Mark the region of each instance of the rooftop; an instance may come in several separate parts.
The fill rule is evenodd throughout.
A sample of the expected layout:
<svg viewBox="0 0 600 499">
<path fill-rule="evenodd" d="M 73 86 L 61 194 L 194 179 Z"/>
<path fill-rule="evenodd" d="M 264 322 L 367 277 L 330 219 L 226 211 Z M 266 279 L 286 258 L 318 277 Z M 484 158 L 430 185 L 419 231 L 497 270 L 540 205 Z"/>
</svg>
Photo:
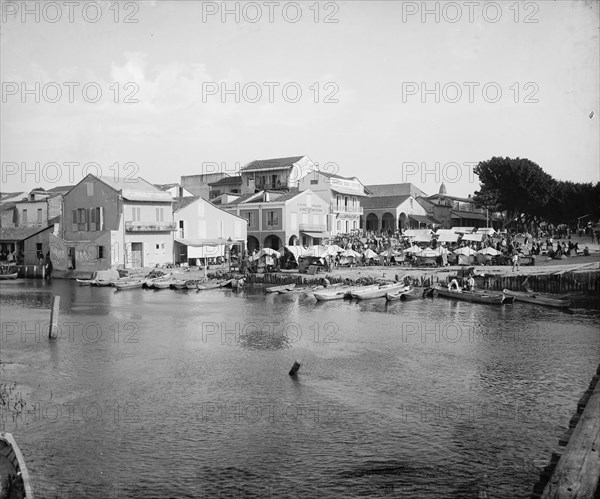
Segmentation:
<svg viewBox="0 0 600 499">
<path fill-rule="evenodd" d="M 226 176 L 215 182 L 211 182 L 207 184 L 210 186 L 231 185 L 240 185 L 242 184 L 242 180 L 241 176 Z"/>
<path fill-rule="evenodd" d="M 199 199 L 201 199 L 200 197 L 192 196 L 187 196 L 185 197 L 177 197 L 173 198 L 174 203 L 173 206 L 173 211 L 176 212 L 186 207 L 194 202 Z"/>
<path fill-rule="evenodd" d="M 376 209 L 395 208 L 405 201 L 411 197 L 410 195 L 394 195 L 392 196 L 376 196 L 363 198 L 361 201 L 361 204 L 364 209 Z"/>
<path fill-rule="evenodd" d="M 276 158 L 272 159 L 258 160 L 253 161 L 240 169 L 241 172 L 253 171 L 269 169 L 279 169 L 291 167 L 293 166 L 293 164 L 301 160 L 304 156 L 293 156 L 295 157 Z"/>
</svg>

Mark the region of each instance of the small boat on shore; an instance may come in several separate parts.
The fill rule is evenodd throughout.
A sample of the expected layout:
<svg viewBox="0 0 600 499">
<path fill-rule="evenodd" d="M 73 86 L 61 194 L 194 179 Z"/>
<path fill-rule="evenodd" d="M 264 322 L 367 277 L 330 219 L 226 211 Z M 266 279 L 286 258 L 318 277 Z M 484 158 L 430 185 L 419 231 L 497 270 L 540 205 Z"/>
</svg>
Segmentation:
<svg viewBox="0 0 600 499">
<path fill-rule="evenodd" d="M 503 292 L 487 291 L 477 291 L 453 290 L 437 285 L 433 286 L 434 292 L 442 296 L 453 299 L 472 302 L 490 304 L 495 304 L 499 305 L 512 303 L 514 301 L 514 297 L 506 296 Z"/>
<path fill-rule="evenodd" d="M 507 289 L 502 290 L 506 296 L 512 296 L 517 301 L 525 302 L 540 305 L 561 308 L 567 308 L 571 305 L 573 300 L 571 296 L 565 295 L 553 295 L 540 293 L 512 291 Z"/>
<path fill-rule="evenodd" d="M 170 279 L 169 280 L 155 281 L 153 284 L 153 288 L 156 289 L 169 289 L 174 282 L 176 282 Z"/>
<path fill-rule="evenodd" d="M 0 479 L 0 493 L 2 498 L 31 499 L 34 497 L 30 476 L 23 456 L 12 434 L 10 433 L 0 433 L 0 468 L 1 472 Z"/>
<path fill-rule="evenodd" d="M 92 279 L 76 279 L 76 282 L 81 286 L 87 286 L 92 285 L 92 283 L 96 280 Z"/>
<path fill-rule="evenodd" d="M 217 289 L 223 287 L 223 285 L 228 281 L 224 281 L 222 280 L 220 281 L 216 281 L 198 282 L 196 286 L 197 290 L 202 290 Z"/>
<path fill-rule="evenodd" d="M 278 292 L 284 290 L 291 290 L 296 287 L 296 286 L 295 282 L 291 284 L 283 285 L 270 287 L 265 289 L 266 293 L 271 293 Z"/>
<path fill-rule="evenodd" d="M 297 287 L 290 289 L 279 290 L 278 293 L 281 294 L 299 294 L 303 293 L 310 294 L 315 292 L 315 291 L 319 292 L 323 290 L 331 290 L 338 289 L 343 286 L 341 283 L 335 283 L 337 284 L 330 285 L 326 287 L 322 285 L 312 286 L 305 286 Z"/>
<path fill-rule="evenodd" d="M 410 288 L 410 286 L 406 286 L 403 282 L 398 282 L 394 283 L 377 285 L 374 289 L 358 290 L 352 291 L 351 294 L 352 298 L 360 300 L 379 298 L 385 297 L 388 292 L 404 291 L 408 291 Z"/>
<path fill-rule="evenodd" d="M 15 273 L 7 274 L 0 274 L 0 280 L 8 280 L 17 279 L 18 276 L 18 272 L 13 272 Z"/>
<path fill-rule="evenodd" d="M 410 286 L 409 289 L 404 290 L 402 289 L 395 291 L 387 292 L 385 296 L 386 296 L 386 301 L 405 301 L 413 299 L 417 299 L 422 298 L 423 292 L 414 287 Z"/>
</svg>

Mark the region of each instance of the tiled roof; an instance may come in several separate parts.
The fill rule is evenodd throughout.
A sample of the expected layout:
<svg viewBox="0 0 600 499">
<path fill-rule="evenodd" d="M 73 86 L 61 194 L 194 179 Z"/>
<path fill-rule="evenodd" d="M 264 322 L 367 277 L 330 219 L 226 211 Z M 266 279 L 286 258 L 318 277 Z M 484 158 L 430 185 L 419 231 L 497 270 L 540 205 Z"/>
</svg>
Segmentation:
<svg viewBox="0 0 600 499">
<path fill-rule="evenodd" d="M 120 177 L 116 179 L 111 176 L 97 176 L 89 175 L 89 177 L 96 178 L 110 187 L 120 192 L 124 199 L 136 201 L 170 202 L 172 199 L 169 193 L 162 191 L 152 184 L 140 177 L 134 178 Z M 84 178 L 82 182 L 86 180 Z"/>
<path fill-rule="evenodd" d="M 51 189 L 47 189 L 45 192 L 49 193 L 58 194 L 62 194 L 66 193 L 74 187 L 74 185 L 68 185 L 66 186 L 58 186 Z"/>
<path fill-rule="evenodd" d="M 366 197 L 361 200 L 361 205 L 365 210 L 370 209 L 393 209 L 412 196 L 406 195 L 398 195 L 394 196 L 386 196 Z"/>
<path fill-rule="evenodd" d="M 420 195 L 425 195 L 421 189 L 410 183 L 398 183 L 396 184 L 384 184 L 366 185 L 365 188 L 375 196 L 380 196 L 407 195 L 414 194 L 415 196 Z"/>
<path fill-rule="evenodd" d="M 347 180 L 357 180 L 357 178 L 355 177 L 345 177 L 337 174 L 325 172 L 326 171 L 320 171 L 319 169 L 318 173 L 330 178 L 337 178 Z"/>
<path fill-rule="evenodd" d="M 13 210 L 15 207 L 17 202 L 7 202 L 7 203 L 0 205 L 0 211 L 4 211 Z"/>
<path fill-rule="evenodd" d="M 193 196 L 187 196 L 185 197 L 177 197 L 173 198 L 174 203 L 173 207 L 173 211 L 176 212 L 186 207 L 191 204 L 195 201 L 201 198 Z"/>
<path fill-rule="evenodd" d="M 4 228 L 0 228 L 0 241 L 21 241 L 26 239 L 34 235 L 47 229 L 49 226 L 41 228 L 37 227 L 32 228 L 28 227 Z"/>
<path fill-rule="evenodd" d="M 467 211 L 451 210 L 451 214 L 453 218 L 470 219 L 481 220 L 485 220 L 487 219 L 485 214 L 479 213 L 475 213 Z"/>
<path fill-rule="evenodd" d="M 299 188 L 293 188 L 286 192 L 282 193 L 281 191 L 259 191 L 258 193 L 248 194 L 244 195 L 237 199 L 225 204 L 224 206 L 231 206 L 240 204 L 251 203 L 267 203 L 284 202 L 295 197 L 300 194 Z M 262 195 L 266 192 L 274 194 L 281 194 L 275 198 L 268 201 L 263 201 Z"/>
<path fill-rule="evenodd" d="M 280 169 L 286 167 L 291 167 L 295 163 L 303 158 L 305 156 L 296 156 L 294 157 L 278 158 L 262 160 L 256 160 L 243 167 L 242 167 L 240 171 L 248 171 L 268 169 Z"/>
<path fill-rule="evenodd" d="M 208 183 L 209 186 L 232 185 L 241 185 L 242 181 L 242 180 L 241 176 L 227 176 L 217 181 Z"/>
</svg>

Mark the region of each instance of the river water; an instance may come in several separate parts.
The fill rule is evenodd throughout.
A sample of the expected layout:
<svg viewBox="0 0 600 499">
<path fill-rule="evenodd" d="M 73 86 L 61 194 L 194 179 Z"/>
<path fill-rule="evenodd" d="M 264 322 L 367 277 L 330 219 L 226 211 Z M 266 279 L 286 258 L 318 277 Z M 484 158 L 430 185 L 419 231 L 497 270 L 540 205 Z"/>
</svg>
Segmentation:
<svg viewBox="0 0 600 499">
<path fill-rule="evenodd" d="M 312 296 L 267 294 L 259 287 L 236 293 L 230 290 L 188 291 L 115 290 L 111 288 L 81 287 L 72 282 L 28 280 L 1 283 L 1 339 L 2 381 L 8 403 L 2 407 L 2 429 L 13 432 L 25 455 L 38 497 L 158 498 L 217 497 L 408 497 L 504 498 L 527 497 L 569 421 L 599 362 L 599 315 L 579 310 L 572 314 L 527 304 L 496 306 L 455 302 L 441 298 L 386 304 L 384 300 L 316 303 Z M 61 296 L 58 340 L 46 338 L 52 296 Z M 297 358 L 302 365 L 295 379 L 287 374 Z"/>
</svg>

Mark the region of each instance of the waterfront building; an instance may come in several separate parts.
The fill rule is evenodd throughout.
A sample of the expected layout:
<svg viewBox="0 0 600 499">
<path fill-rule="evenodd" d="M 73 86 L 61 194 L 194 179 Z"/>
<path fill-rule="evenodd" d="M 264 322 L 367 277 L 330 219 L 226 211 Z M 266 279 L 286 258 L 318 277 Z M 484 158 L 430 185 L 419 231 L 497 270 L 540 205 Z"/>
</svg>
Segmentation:
<svg viewBox="0 0 600 499">
<path fill-rule="evenodd" d="M 298 187 L 299 181 L 310 172 L 317 169 L 317 165 L 307 156 L 297 156 L 293 157 L 278 158 L 252 161 L 240 169 L 241 183 L 241 195 L 253 194 L 259 191 L 266 190 L 288 191 Z"/>
<path fill-rule="evenodd" d="M 295 187 L 287 192 L 263 190 L 253 193 L 244 195 L 222 207 L 226 210 L 247 220 L 247 246 L 249 253 L 255 249 L 270 248 L 278 250 L 283 246 L 300 244 L 305 245 L 320 244 L 331 236 L 327 228 L 327 222 L 330 204 L 310 189 L 301 192 Z"/>
<path fill-rule="evenodd" d="M 425 196 L 418 198 L 418 201 L 432 218 L 439 220 L 442 228 L 449 228 L 458 226 L 463 227 L 493 227 L 496 229 L 500 229 L 504 221 L 503 215 L 497 212 L 493 212 L 477 206 L 470 195 L 466 198 L 448 195 L 446 187 L 442 182 L 438 193 L 431 196 Z"/>
<path fill-rule="evenodd" d="M 241 196 L 241 189 L 242 179 L 241 175 L 236 175 L 234 176 L 226 176 L 216 181 L 209 184 L 210 191 L 209 192 L 209 200 L 215 204 L 221 204 L 224 198 L 220 197 L 225 194 Z"/>
<path fill-rule="evenodd" d="M 367 196 L 364 185 L 355 177 L 344 177 L 336 174 L 315 170 L 299 180 L 299 190 L 304 191 L 309 189 L 325 200 L 329 205 L 329 211 L 327 217 L 327 230 L 332 237 L 341 234 L 348 234 L 352 231 L 360 229 L 360 221 L 363 210 L 361 200 Z"/>
<path fill-rule="evenodd" d="M 439 225 L 439 221 L 429 216 L 425 210 L 412 195 L 377 195 L 365 198 L 362 202 L 364 211 L 362 228 L 369 231 L 387 231 L 392 233 L 399 230 L 426 228 L 432 228 Z"/>
<path fill-rule="evenodd" d="M 210 184 L 218 181 L 227 176 L 225 173 L 219 172 L 215 172 L 213 173 L 206 173 L 191 175 L 181 176 L 181 186 L 188 191 L 191 195 L 200 197 L 206 200 L 210 200 Z"/>
<path fill-rule="evenodd" d="M 246 219 L 224 210 L 199 197 L 182 197 L 174 199 L 173 211 L 176 228 L 174 242 L 174 262 L 196 264 L 196 259 L 200 258 L 225 256 L 231 244 L 236 247 L 236 252 L 241 253 L 245 248 L 248 225 Z"/>
<path fill-rule="evenodd" d="M 163 191 L 141 178 L 133 179 L 116 179 L 112 177 L 98 177 L 89 174 L 64 196 L 64 218 L 59 237 L 50 235 L 51 255 L 56 273 L 75 274 L 81 272 L 87 273 L 118 267 L 124 268 L 161 265 L 171 263 L 173 258 L 173 233 L 175 226 L 173 219 L 171 194 Z"/>
<path fill-rule="evenodd" d="M 0 261 L 18 264 L 33 265 L 38 265 L 43 257 L 44 259 L 50 249 L 50 235 L 54 230 L 54 224 L 47 226 L 41 227 L 2 227 L 0 230 Z M 12 253 L 12 257 L 7 256 Z"/>
<path fill-rule="evenodd" d="M 378 197 L 391 196 L 411 196 L 416 199 L 421 196 L 427 197 L 427 194 L 413 184 L 411 183 L 397 183 L 393 184 L 374 184 L 366 186 L 366 191 L 372 196 Z"/>
</svg>

